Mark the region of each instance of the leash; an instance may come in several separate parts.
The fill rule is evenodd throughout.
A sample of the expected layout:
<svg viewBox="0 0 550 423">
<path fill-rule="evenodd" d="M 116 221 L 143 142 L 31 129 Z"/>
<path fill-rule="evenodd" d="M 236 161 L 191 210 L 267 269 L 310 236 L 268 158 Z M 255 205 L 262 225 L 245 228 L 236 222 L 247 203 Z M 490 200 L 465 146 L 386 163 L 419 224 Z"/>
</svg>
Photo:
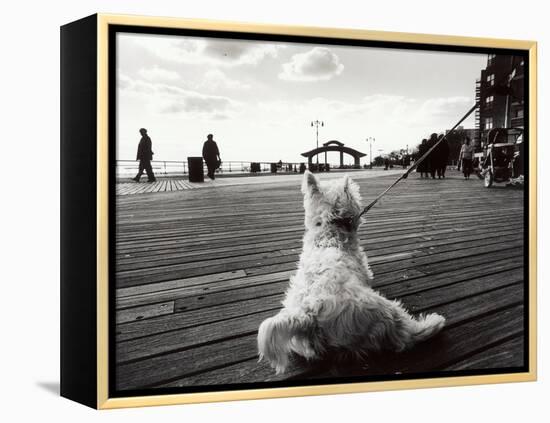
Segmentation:
<svg viewBox="0 0 550 423">
<path fill-rule="evenodd" d="M 402 175 L 387 188 L 374 199 L 370 204 L 366 206 L 363 210 L 358 216 L 359 218 L 373 207 L 388 191 L 396 185 L 402 180 L 407 178 L 410 173 L 416 169 L 421 162 L 425 160 L 434 149 L 465 120 L 470 116 L 479 105 L 480 104 L 476 103 L 471 108 L 445 135 L 439 140 L 419 159 Z"/>
</svg>

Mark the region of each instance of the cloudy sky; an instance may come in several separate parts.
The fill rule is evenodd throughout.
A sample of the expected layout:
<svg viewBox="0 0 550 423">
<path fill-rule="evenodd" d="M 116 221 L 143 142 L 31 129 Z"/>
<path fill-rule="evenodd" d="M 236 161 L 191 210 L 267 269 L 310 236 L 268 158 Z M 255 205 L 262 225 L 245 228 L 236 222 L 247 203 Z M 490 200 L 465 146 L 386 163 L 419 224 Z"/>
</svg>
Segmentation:
<svg viewBox="0 0 550 423">
<path fill-rule="evenodd" d="M 117 34 L 117 159 L 134 159 L 139 136 L 138 129 L 146 126 L 152 139 L 155 160 L 186 160 L 187 156 L 200 155 L 207 133 L 213 133 L 221 151 L 222 161 L 304 161 L 300 154 L 315 147 L 315 131 L 310 122 L 317 119 L 326 122 L 319 132 L 319 144 L 335 139 L 368 154 L 367 137 L 375 137 L 373 155 L 416 145 L 431 132 L 440 132 L 452 126 L 473 104 L 475 83 L 486 63 L 486 55 L 320 45 L 137 34 Z M 330 153 L 328 162 L 337 163 L 337 153 Z M 473 128 L 473 119 L 469 119 L 464 126 Z"/>
</svg>

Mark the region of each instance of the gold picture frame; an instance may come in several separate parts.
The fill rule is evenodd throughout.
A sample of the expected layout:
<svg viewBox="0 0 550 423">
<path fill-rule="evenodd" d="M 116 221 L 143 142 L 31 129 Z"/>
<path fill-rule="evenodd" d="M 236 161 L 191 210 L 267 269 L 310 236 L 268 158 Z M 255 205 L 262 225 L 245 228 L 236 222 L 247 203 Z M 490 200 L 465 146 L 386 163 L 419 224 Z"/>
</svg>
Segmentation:
<svg viewBox="0 0 550 423">
<path fill-rule="evenodd" d="M 74 45 L 62 44 L 62 70 L 64 54 L 67 67 L 90 45 L 95 45 L 95 89 L 95 95 L 96 117 L 94 122 L 96 141 L 90 151 L 95 151 L 95 173 L 86 175 L 95 181 L 95 190 L 88 199 L 95 202 L 96 207 L 88 222 L 95 230 L 94 249 L 85 257 L 71 259 L 69 250 L 77 244 L 62 241 L 63 263 L 67 269 L 62 279 L 62 327 L 62 395 L 98 409 L 224 401 L 391 390 L 533 381 L 537 379 L 536 259 L 537 237 L 537 44 L 533 41 L 526 41 L 363 30 L 256 24 L 190 19 L 98 14 L 87 19 L 87 29 L 82 36 L 85 41 L 75 41 Z M 305 37 L 397 43 L 459 48 L 512 49 L 526 52 L 529 61 L 528 114 L 529 145 L 528 224 L 528 297 L 524 299 L 528 307 L 528 371 L 515 373 L 470 375 L 318 385 L 276 387 L 218 391 L 213 387 L 212 391 L 204 392 L 114 397 L 109 395 L 110 356 L 109 319 L 112 303 L 109 292 L 110 213 L 111 191 L 109 172 L 109 92 L 110 88 L 109 45 L 109 27 L 126 26 L 146 28 L 164 28 L 281 36 Z M 96 308 L 87 317 L 79 317 L 69 303 L 81 301 L 84 294 L 71 291 L 67 285 L 75 280 L 70 274 L 76 271 L 75 267 L 85 262 L 95 269 L 93 290 L 96 296 L 88 301 Z M 95 352 L 76 362 L 69 358 L 82 352 L 76 344 L 82 343 L 81 336 L 86 338 L 86 346 L 94 336 Z M 64 144 L 62 134 L 62 165 L 71 161 L 81 146 Z M 81 21 L 64 26 L 62 33 L 67 39 L 78 40 Z M 93 333 L 82 334 L 82 327 L 71 329 L 70 319 L 74 325 L 80 318 L 85 319 L 88 328 L 94 321 Z M 62 100 L 67 96 L 67 107 L 71 107 L 70 92 L 78 85 L 78 81 L 62 88 Z M 63 186 L 62 172 L 62 197 L 74 207 L 74 191 Z M 68 110 L 64 115 L 62 105 L 62 125 L 75 126 Z M 66 233 L 82 222 L 68 219 L 63 221 Z M 85 376 L 75 374 L 83 366 L 93 369 Z M 70 81 L 76 77 L 67 69 L 62 77 Z M 80 238 L 75 243 L 92 241 Z M 64 133 L 69 137 L 71 130 Z"/>
</svg>

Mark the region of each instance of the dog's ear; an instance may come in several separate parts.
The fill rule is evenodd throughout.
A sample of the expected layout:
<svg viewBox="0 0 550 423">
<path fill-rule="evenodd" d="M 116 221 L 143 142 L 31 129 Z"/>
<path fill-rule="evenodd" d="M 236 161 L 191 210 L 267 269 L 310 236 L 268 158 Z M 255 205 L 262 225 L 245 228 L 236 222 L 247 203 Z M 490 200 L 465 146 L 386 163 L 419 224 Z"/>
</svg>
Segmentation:
<svg viewBox="0 0 550 423">
<path fill-rule="evenodd" d="M 359 188 L 358 184 L 351 179 L 348 175 L 345 175 L 344 178 L 343 185 L 345 194 L 349 196 L 351 198 L 360 203 L 361 201 L 361 197 Z"/>
<path fill-rule="evenodd" d="M 353 183 L 353 182 L 349 176 L 348 175 L 344 175 L 343 180 L 344 192 L 348 194 L 350 193 L 350 184 Z"/>
<path fill-rule="evenodd" d="M 343 183 L 344 187 L 344 192 L 351 195 L 355 196 L 358 192 L 359 188 L 357 184 L 347 175 L 346 176 L 345 174 Z"/>
<path fill-rule="evenodd" d="M 319 193 L 319 183 L 318 179 L 314 176 L 314 174 L 307 170 L 306 170 L 304 174 L 304 176 L 302 184 L 302 192 L 304 195 L 308 193 L 311 195 L 318 193 Z"/>
</svg>

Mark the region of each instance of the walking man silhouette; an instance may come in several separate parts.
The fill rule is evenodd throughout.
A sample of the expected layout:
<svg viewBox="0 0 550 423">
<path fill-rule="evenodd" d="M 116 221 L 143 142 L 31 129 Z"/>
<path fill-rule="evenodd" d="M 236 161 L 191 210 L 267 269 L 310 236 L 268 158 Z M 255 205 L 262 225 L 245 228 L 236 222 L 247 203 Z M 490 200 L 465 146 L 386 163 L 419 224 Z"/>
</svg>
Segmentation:
<svg viewBox="0 0 550 423">
<path fill-rule="evenodd" d="M 213 139 L 213 135 L 208 133 L 206 140 L 203 145 L 202 155 L 206 163 L 208 170 L 208 177 L 213 180 L 215 179 L 214 173 L 221 163 L 221 159 L 218 147 L 216 143 Z"/>
<path fill-rule="evenodd" d="M 139 170 L 137 175 L 132 179 L 139 182 L 144 170 L 147 174 L 148 178 L 148 182 L 155 182 L 156 180 L 152 168 L 151 163 L 153 156 L 152 146 L 152 142 L 145 128 L 141 128 L 139 131 L 142 137 L 139 143 L 136 157 L 136 161 L 139 160 Z"/>
</svg>

